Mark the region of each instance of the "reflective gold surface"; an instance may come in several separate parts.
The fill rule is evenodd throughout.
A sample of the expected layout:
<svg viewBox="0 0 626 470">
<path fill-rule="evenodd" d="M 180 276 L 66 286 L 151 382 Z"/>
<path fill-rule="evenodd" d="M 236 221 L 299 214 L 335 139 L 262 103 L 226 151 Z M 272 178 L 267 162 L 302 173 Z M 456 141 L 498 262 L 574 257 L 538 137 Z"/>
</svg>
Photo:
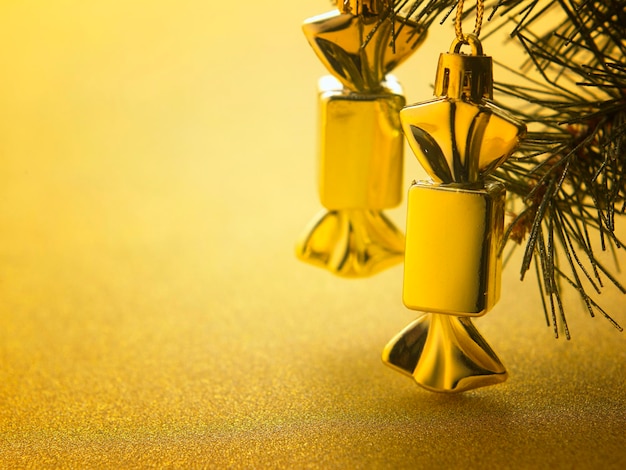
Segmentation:
<svg viewBox="0 0 626 470">
<path fill-rule="evenodd" d="M 320 199 L 323 206 L 330 210 L 349 209 L 379 210 L 397 206 L 402 198 L 403 154 L 404 139 L 400 127 L 399 113 L 405 103 L 400 86 L 391 79 L 385 82 L 386 88 L 381 94 L 346 93 L 335 79 L 329 75 L 320 81 L 319 109 L 320 125 L 319 173 L 318 177 Z"/>
<path fill-rule="evenodd" d="M 310 224 L 297 244 L 296 253 L 301 260 L 329 270 L 338 275 L 346 277 L 363 277 L 377 273 L 403 260 L 405 241 L 404 236 L 382 212 L 359 210 L 346 210 L 334 211 L 322 211 Z"/>
<path fill-rule="evenodd" d="M 387 344 L 383 352 L 383 361 L 397 370 L 412 377 L 421 386 L 431 391 L 454 393 L 500 383 L 506 380 L 507 372 L 497 356 L 481 336 L 469 318 L 427 313 L 408 326 Z"/>
<path fill-rule="evenodd" d="M 407 216 L 406 257 L 404 272 L 403 302 L 410 309 L 432 312 L 474 316 L 483 315 L 494 306 L 500 295 L 501 260 L 500 251 L 503 233 L 505 191 L 503 185 L 495 183 L 481 189 L 460 188 L 421 182 L 412 185 L 409 191 Z"/>
</svg>

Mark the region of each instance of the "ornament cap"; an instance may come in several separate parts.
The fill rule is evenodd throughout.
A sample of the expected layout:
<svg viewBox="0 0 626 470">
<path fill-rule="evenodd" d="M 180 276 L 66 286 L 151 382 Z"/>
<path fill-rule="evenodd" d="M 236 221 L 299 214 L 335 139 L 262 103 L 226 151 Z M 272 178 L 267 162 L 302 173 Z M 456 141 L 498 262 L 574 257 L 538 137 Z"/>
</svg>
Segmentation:
<svg viewBox="0 0 626 470">
<path fill-rule="evenodd" d="M 355 16 L 361 15 L 366 16 L 370 16 L 379 15 L 390 7 L 390 0 L 336 0 L 336 4 L 341 13 L 348 14 Z"/>
<path fill-rule="evenodd" d="M 448 53 L 441 53 L 439 60 L 435 82 L 435 96 L 459 99 L 475 102 L 493 98 L 493 75 L 492 58 L 483 54 L 482 46 L 478 38 L 474 34 L 463 35 L 463 41 L 455 38 Z M 460 52 L 462 45 L 469 45 L 471 49 L 471 56 Z"/>
</svg>

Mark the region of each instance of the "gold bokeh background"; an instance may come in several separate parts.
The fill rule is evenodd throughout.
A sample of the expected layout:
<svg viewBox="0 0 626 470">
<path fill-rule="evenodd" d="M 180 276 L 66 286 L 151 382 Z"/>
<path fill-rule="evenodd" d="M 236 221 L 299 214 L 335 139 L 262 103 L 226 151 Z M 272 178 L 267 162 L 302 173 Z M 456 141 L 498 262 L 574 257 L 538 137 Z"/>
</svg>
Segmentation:
<svg viewBox="0 0 626 470">
<path fill-rule="evenodd" d="M 626 463 L 626 350 L 623 335 L 602 318 L 590 319 L 574 294 L 567 298 L 573 341 L 555 340 L 545 324 L 533 277 L 521 284 L 515 258 L 506 268 L 501 302 L 476 324 L 510 370 L 511 377 L 505 384 L 456 396 L 430 394 L 381 364 L 380 352 L 385 343 L 416 315 L 401 305 L 402 268 L 398 266 L 370 279 L 348 282 L 294 260 L 294 240 L 319 207 L 315 191 L 315 81 L 324 71 L 298 29 L 303 19 L 329 9 L 328 2 L 238 2 L 89 0 L 26 1 L 6 0 L 0 3 L 0 310 L 0 468 L 464 468 L 623 468 Z M 397 73 L 411 102 L 428 98 L 438 52 L 448 48 L 451 31 L 442 26 Z M 609 290 L 601 302 L 625 325 L 623 296 Z M 420 175 L 416 164 L 407 152 L 406 182 Z M 510 54 L 512 46 L 501 48 L 484 43 L 487 54 Z M 389 212 L 402 227 L 404 207 Z"/>
</svg>

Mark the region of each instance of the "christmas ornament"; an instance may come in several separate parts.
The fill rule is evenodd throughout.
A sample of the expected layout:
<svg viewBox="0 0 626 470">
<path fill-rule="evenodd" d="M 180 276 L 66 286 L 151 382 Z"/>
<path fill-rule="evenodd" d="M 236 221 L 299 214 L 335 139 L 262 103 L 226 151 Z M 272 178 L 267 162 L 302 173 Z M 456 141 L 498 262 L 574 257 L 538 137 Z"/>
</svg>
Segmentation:
<svg viewBox="0 0 626 470">
<path fill-rule="evenodd" d="M 324 209 L 310 224 L 297 245 L 297 255 L 300 259 L 346 277 L 368 276 L 401 261 L 404 249 L 404 236 L 381 211 L 398 205 L 402 199 L 403 143 L 399 114 L 405 103 L 401 87 L 388 73 L 415 51 L 425 37 L 425 27 L 396 13 L 393 0 L 337 0 L 337 10 L 305 20 L 303 30 L 315 53 L 332 75 L 321 78 L 319 85 L 319 196 Z"/>
<path fill-rule="evenodd" d="M 402 126 L 411 148 L 432 180 L 415 182 L 409 190 L 403 296 L 403 302 L 408 308 L 427 312 L 395 337 L 384 349 L 383 362 L 409 376 L 426 389 L 439 392 L 459 392 L 505 381 L 508 372 L 472 323 L 471 318 L 486 314 L 497 302 L 500 293 L 501 249 L 503 234 L 505 190 L 502 184 L 488 177 L 517 146 L 526 126 L 492 103 L 493 85 L 491 57 L 483 55 L 482 46 L 478 38 L 482 16 L 482 2 L 478 1 L 476 26 L 473 34 L 464 35 L 460 27 L 463 4 L 459 1 L 456 23 L 457 34 L 449 53 L 440 56 L 435 82 L 435 99 L 406 107 L 401 112 Z M 471 54 L 461 53 L 462 45 L 470 46 Z"/>
</svg>

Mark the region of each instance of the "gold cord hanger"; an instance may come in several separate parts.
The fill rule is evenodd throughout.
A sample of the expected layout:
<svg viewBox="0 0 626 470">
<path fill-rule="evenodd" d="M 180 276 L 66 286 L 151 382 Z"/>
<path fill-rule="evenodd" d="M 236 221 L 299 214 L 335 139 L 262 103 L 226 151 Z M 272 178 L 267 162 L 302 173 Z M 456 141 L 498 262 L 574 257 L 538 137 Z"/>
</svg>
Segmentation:
<svg viewBox="0 0 626 470">
<path fill-rule="evenodd" d="M 464 4 L 464 0 L 459 0 L 457 6 L 457 11 L 455 19 L 455 33 L 458 41 L 464 44 L 468 44 L 468 37 L 463 34 L 462 25 L 462 20 Z M 474 30 L 472 34 L 477 38 L 479 37 L 481 30 L 484 13 L 484 0 L 477 0 L 476 9 L 476 18 L 475 23 Z"/>
</svg>

